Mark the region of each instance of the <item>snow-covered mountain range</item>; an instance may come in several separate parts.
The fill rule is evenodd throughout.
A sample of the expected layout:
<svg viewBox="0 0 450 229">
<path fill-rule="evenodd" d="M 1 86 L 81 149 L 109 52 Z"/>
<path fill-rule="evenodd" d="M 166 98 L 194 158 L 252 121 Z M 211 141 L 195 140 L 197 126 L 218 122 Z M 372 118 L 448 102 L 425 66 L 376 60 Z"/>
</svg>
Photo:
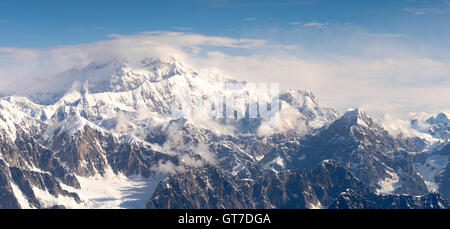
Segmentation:
<svg viewBox="0 0 450 229">
<path fill-rule="evenodd" d="M 0 99 L 0 208 L 265 208 L 448 208 L 446 198 L 450 198 L 450 183 L 449 148 L 450 122 L 445 112 L 425 120 L 413 119 L 409 127 L 417 136 L 393 136 L 359 108 L 341 114 L 332 108 L 322 106 L 312 93 L 294 89 L 278 91 L 273 89 L 262 91 L 250 82 L 240 82 L 219 74 L 204 70 L 197 70 L 176 59 L 164 58 L 145 58 L 135 63 L 122 58 L 112 58 L 108 60 L 95 61 L 80 69 L 73 69 L 52 77 L 37 79 L 29 93 L 23 94 L 8 93 Z"/>
</svg>

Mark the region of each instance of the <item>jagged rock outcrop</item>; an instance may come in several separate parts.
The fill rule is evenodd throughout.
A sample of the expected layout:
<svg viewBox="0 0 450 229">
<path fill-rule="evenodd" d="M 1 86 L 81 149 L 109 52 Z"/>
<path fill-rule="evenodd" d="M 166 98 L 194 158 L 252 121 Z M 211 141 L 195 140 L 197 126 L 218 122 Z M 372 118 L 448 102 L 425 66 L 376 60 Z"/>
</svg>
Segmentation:
<svg viewBox="0 0 450 229">
<path fill-rule="evenodd" d="M 439 176 L 437 179 L 437 180 L 439 184 L 439 192 L 443 194 L 447 199 L 450 198 L 450 164 L 447 164 L 447 165 L 444 170 Z"/>
<path fill-rule="evenodd" d="M 278 169 L 295 168 L 300 168 L 308 171 L 325 159 L 332 159 L 343 165 L 351 171 L 354 175 L 368 186 L 373 191 L 382 189 L 381 181 L 390 180 L 397 180 L 398 187 L 394 191 L 412 195 L 422 195 L 428 192 L 426 185 L 416 170 L 412 156 L 402 146 L 405 142 L 400 142 L 377 124 L 360 109 L 346 112 L 343 116 L 324 128 L 314 135 L 309 135 L 300 140 L 294 139 L 289 140 L 274 147 L 262 161 L 269 166 L 278 160 Z"/>
<path fill-rule="evenodd" d="M 415 157 L 416 166 L 417 166 L 421 174 L 426 181 L 428 185 L 430 190 L 435 192 L 438 191 L 446 197 L 447 199 L 450 198 L 450 146 L 449 142 L 438 142 L 433 145 L 426 151 L 417 154 Z"/>
<path fill-rule="evenodd" d="M 426 123 L 430 125 L 429 132 L 432 136 L 445 140 L 449 140 L 450 138 L 450 121 L 445 113 L 439 113 L 436 117 L 432 117 L 427 120 L 426 119 Z"/>
<path fill-rule="evenodd" d="M 9 173 L 9 169 L 4 161 L 0 159 L 0 209 L 17 209 L 21 208 L 21 207 L 18 201 L 15 196 L 14 192 L 11 185 L 11 178 Z"/>
<path fill-rule="evenodd" d="M 355 190 L 348 189 L 339 196 L 335 202 L 331 204 L 330 209 L 448 209 L 450 206 L 445 198 L 441 195 L 437 193 L 433 193 L 422 196 L 418 196 L 414 197 L 406 195 L 379 195 L 372 193 L 363 193 L 353 191 Z"/>
<path fill-rule="evenodd" d="M 229 208 L 286 208 L 290 209 L 307 208 L 320 208 L 328 205 L 341 193 L 350 187 L 356 190 L 365 190 L 364 185 L 344 168 L 332 161 L 326 161 L 309 173 L 305 173 L 299 170 L 284 170 L 278 173 L 274 173 L 256 166 L 248 165 L 235 176 L 217 167 L 209 167 L 194 169 L 173 174 L 161 182 L 147 205 L 148 208 Z"/>
<path fill-rule="evenodd" d="M 450 199 L 450 162 L 449 164 L 450 158 L 450 143 L 448 143 L 437 152 L 434 153 L 436 154 L 447 158 L 447 162 L 445 167 L 444 168 L 435 179 L 436 181 L 439 186 L 439 190 L 438 191 L 444 195 L 447 199 Z"/>
<path fill-rule="evenodd" d="M 410 127 L 415 130 L 421 133 L 429 134 L 432 138 L 439 139 L 444 141 L 448 141 L 450 138 L 450 121 L 447 114 L 443 112 L 425 119 L 422 117 L 415 118 L 410 121 Z"/>
<path fill-rule="evenodd" d="M 19 187 L 21 191 L 26 197 L 28 202 L 31 206 L 21 206 L 24 207 L 32 207 L 41 208 L 40 202 L 37 198 L 34 191 L 33 192 L 33 187 L 46 191 L 57 198 L 60 196 L 65 196 L 74 199 L 77 203 L 81 202 L 80 198 L 76 193 L 72 193 L 62 189 L 58 182 L 54 177 L 49 174 L 23 170 L 13 166 L 10 170 L 12 179 L 15 184 Z"/>
<path fill-rule="evenodd" d="M 334 109 L 322 106 L 312 93 L 293 89 L 282 91 L 278 94 L 280 101 L 259 99 L 259 93 L 251 83 L 232 80 L 211 72 L 194 70 L 178 60 L 167 58 L 144 58 L 135 64 L 120 57 L 101 61 L 94 61 L 84 68 L 71 70 L 44 80 L 36 88 L 55 88 L 50 91 L 33 91 L 20 95 L 10 94 L 0 99 L 0 196 L 0 208 L 58 208 L 88 206 L 102 207 L 109 206 L 99 202 L 117 198 L 146 199 L 148 208 L 308 208 L 329 207 L 345 190 L 353 190 L 359 199 L 375 192 L 423 195 L 429 192 L 412 159 L 419 160 L 418 152 L 426 151 L 429 146 L 426 140 L 417 138 L 393 137 L 359 109 L 347 112 L 342 116 Z M 442 114 L 426 122 L 433 127 L 432 134 L 444 138 L 447 119 Z M 439 176 L 434 176 L 441 192 L 447 194 L 448 169 L 442 166 Z M 231 94 L 246 95 L 246 100 L 236 100 L 232 111 L 220 102 Z M 138 188 L 147 190 L 138 197 L 125 191 Z M 250 107 L 258 107 L 257 117 L 250 118 Z M 429 203 L 415 204 L 408 200 L 412 207 L 430 207 Z M 263 118 L 259 109 L 265 106 L 270 107 Z M 375 202 L 376 207 L 390 207 L 383 202 Z M 96 181 L 103 182 L 104 187 L 96 187 Z M 199 104 L 206 105 L 206 109 L 195 107 Z M 197 111 L 201 117 L 189 116 Z M 116 207 L 138 205 L 125 205 L 114 203 Z M 132 186 L 123 187 L 115 182 Z M 229 117 L 220 117 L 227 114 L 235 114 Z M 97 194 L 110 196 L 99 198 Z M 117 189 L 110 193 L 109 187 Z M 238 87 L 229 89 L 230 84 Z M 67 200 L 72 206 L 66 206 Z"/>
</svg>

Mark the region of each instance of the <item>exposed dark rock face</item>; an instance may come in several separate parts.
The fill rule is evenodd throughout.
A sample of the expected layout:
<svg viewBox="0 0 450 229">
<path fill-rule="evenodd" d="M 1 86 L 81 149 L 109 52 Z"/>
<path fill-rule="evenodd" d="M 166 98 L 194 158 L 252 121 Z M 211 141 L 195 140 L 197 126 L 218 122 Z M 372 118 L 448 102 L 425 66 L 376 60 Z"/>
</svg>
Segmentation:
<svg viewBox="0 0 450 229">
<path fill-rule="evenodd" d="M 54 205 L 49 208 L 47 209 L 66 209 L 64 205 Z"/>
<path fill-rule="evenodd" d="M 25 171 L 15 167 L 11 167 L 10 170 L 12 178 L 15 184 L 17 184 L 20 189 L 27 198 L 32 207 L 40 208 L 41 206 L 38 199 L 37 199 L 33 190 L 33 187 L 36 187 L 42 190 L 47 191 L 52 195 L 56 197 L 61 196 L 59 195 L 66 196 L 72 198 L 77 202 L 81 202 L 79 196 L 75 193 L 71 193 L 65 190 L 64 191 L 54 177 L 48 174 L 44 173 L 40 173 L 32 171 Z"/>
<path fill-rule="evenodd" d="M 53 152 L 46 147 L 32 134 L 38 132 L 32 128 L 26 129 L 22 127 L 27 125 L 20 125 L 14 122 L 14 138 L 3 130 L 0 130 L 0 139 L 1 171 L 2 180 L 0 181 L 1 191 L 3 195 L 1 208 L 41 207 L 39 201 L 36 197 L 32 189 L 34 187 L 47 191 L 56 197 L 60 195 L 66 196 L 72 198 L 76 201 L 80 202 L 78 195 L 62 189 L 55 177 L 60 179 L 64 183 L 72 186 L 76 188 L 80 188 L 78 181 L 72 173 L 62 168 L 54 157 Z M 20 206 L 11 187 L 12 182 L 18 186 L 20 192 L 25 195 L 31 206 Z M 6 118 L 0 114 L 0 121 L 11 123 L 11 120 L 6 120 Z M 46 172 L 44 173 L 30 171 L 36 168 Z M 41 126 L 39 122 L 36 127 Z"/>
<path fill-rule="evenodd" d="M 439 185 L 439 192 L 443 194 L 447 199 L 450 199 L 450 162 L 448 161 L 447 160 L 447 164 L 443 170 L 436 179 L 436 180 Z M 437 152 L 440 155 L 447 156 L 448 159 L 450 159 L 450 143 L 447 143 L 442 149 Z"/>
<path fill-rule="evenodd" d="M 201 169 L 194 169 L 172 175 L 159 184 L 153 196 L 147 205 L 148 208 L 180 208 L 184 209 L 199 208 L 283 208 L 289 209 L 323 207 L 329 204 L 349 187 L 358 190 L 365 190 L 364 185 L 347 170 L 330 161 L 322 164 L 309 173 L 304 173 L 299 170 L 284 170 L 278 173 L 262 170 L 256 166 L 249 165 L 235 176 L 215 167 L 208 167 Z"/>
<path fill-rule="evenodd" d="M 427 151 L 417 154 L 415 157 L 416 164 L 419 166 L 429 182 L 432 182 L 437 185 L 438 191 L 448 199 L 450 198 L 450 144 L 448 141 L 446 142 L 434 144 L 432 148 Z"/>
<path fill-rule="evenodd" d="M 427 146 L 427 141 L 418 137 L 406 137 L 402 135 L 404 134 L 399 134 L 396 139 L 399 144 L 399 146 L 409 152 L 418 152 L 423 151 Z"/>
<path fill-rule="evenodd" d="M 50 171 L 50 172 L 54 177 L 59 179 L 62 183 L 75 188 L 78 189 L 82 188 L 81 187 L 79 182 L 75 176 L 69 171 L 64 168 L 65 167 L 60 166 L 56 159 L 54 162 L 55 166 Z"/>
<path fill-rule="evenodd" d="M 106 136 L 95 130 L 87 126 L 83 127 L 85 128 L 73 134 L 70 134 L 62 130 L 56 130 L 54 136 L 49 143 L 49 148 L 58 153 L 54 156 L 60 160 L 58 161 L 65 163 L 73 171 L 77 174 L 83 176 L 92 176 L 98 173 L 103 175 L 105 172 L 107 163 L 104 157 L 105 151 L 103 147 L 105 147 L 107 143 L 113 143 L 108 146 L 111 147 L 118 146 L 110 136 Z"/>
<path fill-rule="evenodd" d="M 315 135 L 309 135 L 300 140 L 292 139 L 276 146 L 270 151 L 262 161 L 267 164 L 278 157 L 284 160 L 284 168 L 300 168 L 308 171 L 325 159 L 332 159 L 343 165 L 351 171 L 354 175 L 368 186 L 372 192 L 380 188 L 379 181 L 392 178 L 392 173 L 397 174 L 400 180 L 401 186 L 395 191 L 402 193 L 413 195 L 422 195 L 428 193 L 427 188 L 423 180 L 418 174 L 413 162 L 413 157 L 402 146 L 406 142 L 400 142 L 379 126 L 369 117 L 363 112 L 357 109 L 356 110 L 347 112 L 343 116 Z"/>
<path fill-rule="evenodd" d="M 328 206 L 342 191 L 351 187 L 351 188 L 360 192 L 364 192 L 366 188 L 364 184 L 359 180 L 349 171 L 343 167 L 338 165 L 335 161 L 327 161 L 326 162 L 322 162 L 319 166 L 315 168 L 308 173 L 308 178 L 313 188 L 316 195 L 323 207 Z"/>
<path fill-rule="evenodd" d="M 217 134 L 207 129 L 197 127 L 188 122 L 184 119 L 178 119 L 173 121 L 166 127 L 160 130 L 158 138 L 165 140 L 157 143 L 161 145 L 167 145 L 170 150 L 190 154 L 199 147 L 203 147 L 202 151 L 209 151 L 213 157 L 217 159 L 217 166 L 227 171 L 231 171 L 246 162 L 255 162 L 257 157 L 261 156 L 271 148 L 273 143 L 270 140 L 264 144 L 261 140 L 254 137 L 241 137 L 241 138 L 230 135 Z"/>
<path fill-rule="evenodd" d="M 450 121 L 445 113 L 441 113 L 436 116 L 437 117 L 432 117 L 427 120 L 426 123 L 430 125 L 431 125 L 429 132 L 432 136 L 445 140 L 449 140 L 450 138 Z"/>
<path fill-rule="evenodd" d="M 377 195 L 372 193 L 362 192 L 356 192 L 353 190 L 349 189 L 342 193 L 332 205 L 331 203 L 330 209 L 448 209 L 449 205 L 446 199 L 441 195 L 437 193 L 433 193 L 418 197 L 414 197 L 406 195 Z"/>
<path fill-rule="evenodd" d="M 180 164 L 179 163 L 178 158 L 152 150 L 150 147 L 131 143 L 132 144 L 120 144 L 120 146 L 117 150 L 107 154 L 107 158 L 108 162 L 111 166 L 114 172 L 120 172 L 128 176 L 135 175 L 141 175 L 145 177 L 149 177 L 152 173 L 153 175 L 152 167 L 156 165 L 160 162 L 162 163 L 166 163 L 169 161 L 176 165 Z"/>
<path fill-rule="evenodd" d="M 439 183 L 440 185 L 439 192 L 443 194 L 447 199 L 450 198 L 450 164 L 447 164 L 447 165 L 444 170 L 444 171 L 438 178 Z"/>
<path fill-rule="evenodd" d="M 173 163 L 178 164 L 176 158 L 170 156 L 153 150 L 148 146 L 130 136 L 124 136 L 119 138 L 108 132 L 93 128 L 86 124 L 76 131 L 72 133 L 59 129 L 55 130 L 52 138 L 47 141 L 53 151 L 56 152 L 55 157 L 73 172 L 78 175 L 86 177 L 93 176 L 97 174 L 104 175 L 108 166 L 116 173 L 120 172 L 128 176 L 133 175 L 141 175 L 147 177 L 153 174 L 152 167 L 160 162 L 172 161 Z M 77 187 L 76 183 L 70 176 L 66 184 Z M 60 172 L 64 172 L 61 168 L 57 168 Z"/>
<path fill-rule="evenodd" d="M 29 132 L 24 130 L 21 126 L 15 123 L 14 125 L 15 129 L 15 138 L 14 140 L 10 138 L 0 129 L 0 140 L 1 142 L 0 147 L 0 151 L 6 163 L 10 166 L 16 166 L 20 167 L 29 168 L 32 164 L 43 168 L 47 168 L 51 167 L 51 152 L 47 149 L 34 138 Z M 0 114 L 0 119 L 4 119 L 6 121 Z"/>
<path fill-rule="evenodd" d="M 243 191 L 253 188 L 252 186 L 253 182 L 239 180 L 219 168 L 208 166 L 202 169 L 192 169 L 185 172 L 172 175 L 159 184 L 153 196 L 152 200 L 147 205 L 148 208 L 194 209 L 199 208 L 252 208 L 263 207 L 267 204 L 263 202 L 254 203 L 252 200 L 253 195 Z M 250 187 L 245 185 L 249 183 Z M 262 195 L 259 196 L 263 199 Z"/>
<path fill-rule="evenodd" d="M 391 199 L 378 197 L 373 202 L 374 191 L 379 188 L 379 181 L 390 177 L 392 172 L 398 174 L 401 185 L 395 192 L 416 195 L 427 194 L 426 189 L 412 162 L 412 157 L 403 146 L 421 148 L 420 144 L 412 140 L 401 141 L 392 137 L 362 112 L 355 111 L 345 115 L 340 119 L 315 134 L 301 138 L 294 132 L 275 134 L 264 139 L 253 136 L 239 138 L 229 135 L 220 135 L 206 129 L 196 127 L 180 119 L 147 138 L 162 146 L 170 143 L 175 151 L 191 154 L 204 163 L 204 167 L 193 168 L 185 167 L 185 172 L 177 172 L 159 184 L 147 206 L 149 208 L 311 208 L 332 206 L 345 190 L 353 190 L 360 202 L 347 206 L 392 207 L 384 202 Z M 75 175 L 87 177 L 104 174 L 109 167 L 116 173 L 122 173 L 128 176 L 135 175 L 152 176 L 156 164 L 169 161 L 176 166 L 182 165 L 180 158 L 155 151 L 144 142 L 125 135 L 118 137 L 106 131 L 87 124 L 71 129 L 64 129 L 64 125 L 35 139 L 17 126 L 17 137 L 14 142 L 7 138 L 3 138 L 2 152 L 8 164 L 4 164 L 9 171 L 4 177 L 6 184 L 15 183 L 26 197 L 32 207 L 38 208 L 42 207 L 34 192 L 32 187 L 42 189 L 56 197 L 62 195 L 80 202 L 78 195 L 62 189 L 59 182 L 79 189 L 81 186 Z M 202 145 L 218 160 L 213 166 L 203 158 L 188 151 L 180 151 L 172 141 L 174 127 L 179 137 L 177 144 L 187 146 L 198 147 Z M 60 122 L 79 121 L 76 115 L 60 111 Z M 416 199 L 406 200 L 413 207 L 431 207 L 427 202 L 419 204 Z M 6 198 L 5 207 L 20 207 L 15 198 Z M 13 191 L 6 186 L 1 191 L 14 197 Z M 283 163 L 267 164 L 277 158 L 281 158 Z M 37 167 L 44 172 L 31 171 L 33 166 Z M 322 162 L 326 159 L 332 159 L 336 161 Z M 265 157 L 260 161 L 256 158 Z"/>
<path fill-rule="evenodd" d="M 178 158 L 152 150 L 148 145 L 129 136 L 115 136 L 111 133 L 86 125 L 78 124 L 79 118 L 68 113 L 60 112 L 65 114 L 60 121 L 64 123 L 60 127 L 40 132 L 34 137 L 29 130 L 25 130 L 19 125 L 15 124 L 14 140 L 4 130 L 0 128 L 0 159 L 5 170 L 2 174 L 1 189 L 3 198 L 1 208 L 19 208 L 24 207 L 43 208 L 32 188 L 37 188 L 57 198 L 61 195 L 73 199 L 77 202 L 81 202 L 79 195 L 67 191 L 61 188 L 60 182 L 79 190 L 81 186 L 75 175 L 87 177 L 104 174 L 109 167 L 116 173 L 122 173 L 128 176 L 137 175 L 148 177 L 155 173 L 153 169 L 156 164 L 170 161 L 175 165 L 179 164 Z M 25 197 L 30 206 L 20 206 L 11 187 L 11 182 L 14 182 Z M 9 121 L 2 116 L 4 122 Z M 34 172 L 35 168 L 42 172 Z"/>
<path fill-rule="evenodd" d="M 151 199 L 147 204 L 147 208 L 177 209 L 229 209 L 242 208 L 246 209 L 261 208 L 282 208 L 293 209 L 322 207 L 320 208 L 357 209 L 413 209 L 417 208 L 424 209 L 440 209 L 449 207 L 446 199 L 439 194 L 434 193 L 418 197 L 394 194 L 390 195 L 378 195 L 373 193 L 360 181 L 352 175 L 349 171 L 332 161 L 326 161 L 309 173 L 304 173 L 298 170 L 287 170 L 277 173 L 261 173 L 260 168 L 249 166 L 242 170 L 238 175 L 234 176 L 216 167 L 208 166 L 204 168 L 192 169 L 174 174 L 167 178 L 159 184 Z"/>
<path fill-rule="evenodd" d="M 430 157 L 450 155 L 450 143 L 432 151 L 426 140 L 417 138 L 393 137 L 359 109 L 347 112 L 341 117 L 334 109 L 321 106 L 313 93 L 292 89 L 279 93 L 280 108 L 288 108 L 295 117 L 290 120 L 302 127 L 262 136 L 258 131 L 265 121 L 259 112 L 258 118 L 249 118 L 250 103 L 239 114 L 245 113 L 245 118 L 233 118 L 216 118 L 212 127 L 207 127 L 193 120 L 172 116 L 173 102 L 180 97 L 188 104 L 187 94 L 196 94 L 191 99 L 206 99 L 223 96 L 224 84 L 235 81 L 212 75 L 205 77 L 177 61 L 154 58 L 143 59 L 140 63 L 142 68 L 137 71 L 125 60 L 114 58 L 110 61 L 93 62 L 85 68 L 68 71 L 43 84 L 53 84 L 58 91 L 54 93 L 41 92 L 30 96 L 36 103 L 24 97 L 11 95 L 0 100 L 0 208 L 59 208 L 72 207 L 59 205 L 59 198 L 80 204 L 84 182 L 107 175 L 142 176 L 153 182 L 159 182 L 159 176 L 171 174 L 157 186 L 155 193 L 148 193 L 148 208 L 319 208 L 443 208 L 448 207 L 443 198 L 436 194 L 430 194 L 414 163 L 433 161 Z M 442 140 L 448 139 L 448 117 L 443 113 L 426 121 L 430 134 Z M 450 166 L 439 164 L 436 168 L 440 170 L 433 178 L 442 194 L 450 197 Z M 56 202 L 46 203 L 40 194 L 53 198 Z M 390 193 L 394 189 L 393 193 L 406 195 L 378 195 Z M 28 201 L 30 206 L 20 206 Z M 384 191 L 386 180 L 388 189 Z M 260 105 L 256 100 L 253 105 Z"/>
<path fill-rule="evenodd" d="M 3 160 L 0 159 L 0 209 L 17 209 L 21 208 L 20 203 L 19 205 L 18 201 L 15 196 L 13 190 L 11 186 L 11 179 L 9 174 L 9 170 L 6 164 Z"/>
</svg>

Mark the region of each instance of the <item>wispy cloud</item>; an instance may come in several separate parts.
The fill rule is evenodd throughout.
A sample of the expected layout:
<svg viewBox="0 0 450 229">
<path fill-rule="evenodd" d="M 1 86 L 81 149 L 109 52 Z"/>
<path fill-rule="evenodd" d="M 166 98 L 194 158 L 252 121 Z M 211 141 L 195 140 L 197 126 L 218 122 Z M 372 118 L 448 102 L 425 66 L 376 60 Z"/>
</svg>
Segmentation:
<svg viewBox="0 0 450 229">
<path fill-rule="evenodd" d="M 9 21 L 10 20 L 0 19 L 0 23 L 8 23 Z"/>
<path fill-rule="evenodd" d="M 321 28 L 329 24 L 328 22 L 323 22 L 323 23 L 315 21 L 314 21 L 307 23 L 303 24 L 303 27 L 312 27 Z"/>
<path fill-rule="evenodd" d="M 444 14 L 450 12 L 448 8 L 405 8 L 405 11 L 410 13 L 414 15 L 421 15 L 438 14 Z"/>
<path fill-rule="evenodd" d="M 36 49 L 18 48 L 4 47 L 0 47 L 0 61 L 2 58 L 16 61 L 20 61 L 39 58 L 40 51 Z"/>
<path fill-rule="evenodd" d="M 33 89 L 33 81 L 38 76 L 55 74 L 76 67 L 83 67 L 93 60 L 116 57 L 124 57 L 132 61 L 138 61 L 142 58 L 155 56 L 176 58 L 196 68 L 212 70 L 237 79 L 258 82 L 278 82 L 282 88 L 297 88 L 313 91 L 325 105 L 330 105 L 342 110 L 360 105 L 370 112 L 377 112 L 382 107 L 391 111 L 416 111 L 420 109 L 426 109 L 433 112 L 450 104 L 450 97 L 448 75 L 450 71 L 450 65 L 448 61 L 439 60 L 404 51 L 396 46 L 387 46 L 384 40 L 381 46 L 372 47 L 377 52 L 382 52 L 387 56 L 366 58 L 341 55 L 334 58 L 308 58 L 306 52 L 302 57 L 292 54 L 289 49 L 295 48 L 288 45 L 272 43 L 265 40 L 209 36 L 193 33 L 153 31 L 132 35 L 110 35 L 111 39 L 92 43 L 37 49 L 0 48 L 0 90 L 19 90 L 28 91 Z M 236 49 L 245 49 L 244 53 L 236 53 Z M 364 47 L 370 46 L 369 42 L 361 42 Z"/>
<path fill-rule="evenodd" d="M 254 21 L 257 19 L 252 17 L 248 17 L 243 19 L 245 21 Z"/>
<path fill-rule="evenodd" d="M 295 21 L 297 22 L 291 22 L 288 24 L 295 25 L 300 25 L 303 23 L 299 22 Z"/>
</svg>

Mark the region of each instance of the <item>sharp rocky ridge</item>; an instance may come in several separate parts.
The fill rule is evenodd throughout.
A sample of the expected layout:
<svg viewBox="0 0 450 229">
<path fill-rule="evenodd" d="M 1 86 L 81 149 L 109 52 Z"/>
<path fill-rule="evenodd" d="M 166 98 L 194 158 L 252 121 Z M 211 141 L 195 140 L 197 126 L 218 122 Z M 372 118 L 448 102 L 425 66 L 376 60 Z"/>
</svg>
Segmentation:
<svg viewBox="0 0 450 229">
<path fill-rule="evenodd" d="M 52 77 L 40 78 L 28 93 L 6 93 L 0 101 L 0 208 L 255 208 L 448 208 L 449 189 L 448 174 L 448 120 L 445 115 L 439 115 L 424 122 L 429 130 L 419 129 L 438 141 L 415 137 L 393 136 L 359 108 L 341 114 L 332 108 L 323 106 L 311 92 L 294 89 L 279 91 L 277 104 L 267 95 L 260 96 L 250 82 L 240 82 L 214 72 L 197 70 L 174 58 L 146 58 L 132 62 L 122 58 L 92 62 L 83 68 L 72 69 Z M 223 99 L 237 94 L 246 95 L 245 99 L 236 100 L 232 111 L 222 108 Z M 252 106 L 258 108 L 266 104 L 279 106 L 268 109 L 265 117 L 259 112 L 255 118 L 248 116 Z M 186 109 L 197 103 L 202 104 L 204 109 Z M 229 118 L 222 117 L 228 112 L 233 112 Z M 230 89 L 229 84 L 237 86 Z"/>
</svg>

